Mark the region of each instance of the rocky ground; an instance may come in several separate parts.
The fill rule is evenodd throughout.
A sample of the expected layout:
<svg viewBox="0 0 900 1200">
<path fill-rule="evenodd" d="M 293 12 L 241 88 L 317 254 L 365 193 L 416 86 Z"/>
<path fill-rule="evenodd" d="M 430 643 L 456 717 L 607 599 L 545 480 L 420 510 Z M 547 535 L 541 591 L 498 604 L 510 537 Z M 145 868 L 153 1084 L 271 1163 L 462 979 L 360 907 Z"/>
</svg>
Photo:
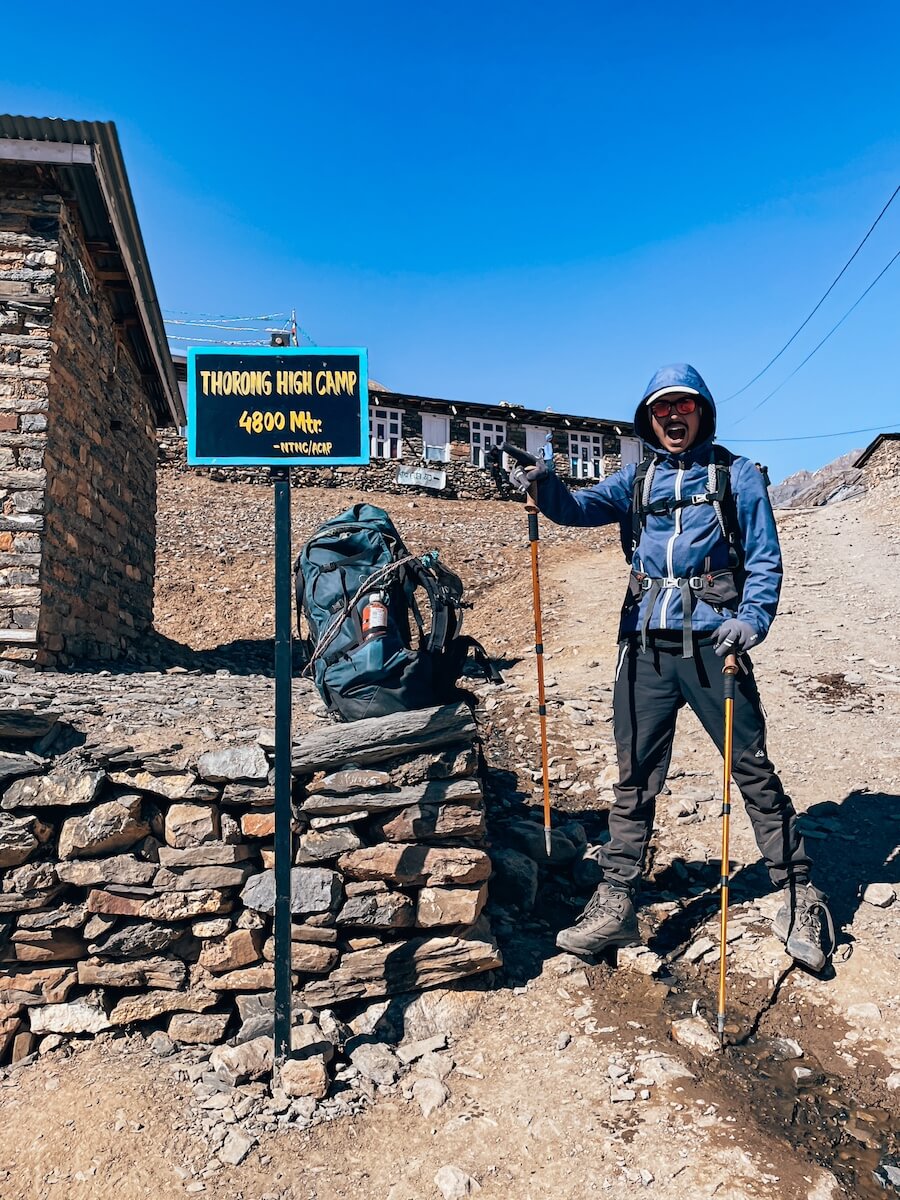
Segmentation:
<svg viewBox="0 0 900 1200">
<path fill-rule="evenodd" d="M 591 1195 L 831 1200 L 891 1194 L 898 1189 L 897 1098 L 900 1091 L 898 840 L 900 681 L 898 489 L 881 486 L 859 501 L 781 515 L 787 577 L 780 618 L 754 660 L 770 719 L 770 750 L 799 809 L 838 928 L 836 963 L 820 979 L 793 967 L 767 929 L 774 904 L 741 806 L 732 821 L 733 889 L 729 963 L 729 1049 L 719 1054 L 707 1020 L 715 1007 L 720 764 L 690 713 L 682 717 L 640 915 L 648 949 L 585 965 L 554 950 L 554 931 L 570 921 L 590 891 L 590 860 L 577 861 L 578 824 L 592 844 L 602 840 L 614 773 L 610 702 L 623 563 L 614 535 L 542 526 L 542 572 L 555 827 L 554 861 L 541 867 L 533 908 L 527 903 L 530 849 L 519 818 L 539 818 L 530 585 L 524 515 L 513 504 L 446 505 L 430 497 L 385 502 L 413 550 L 436 547 L 468 584 L 471 629 L 504 664 L 504 685 L 480 690 L 495 853 L 507 863 L 491 907 L 506 966 L 486 983 L 434 994 L 403 1015 L 389 1040 L 413 1048 L 397 1069 L 360 1060 L 353 1104 L 336 1097 L 317 1109 L 282 1108 L 257 1087 L 213 1088 L 202 1053 L 138 1035 L 59 1045 L 0 1079 L 0 1192 L 6 1200 L 62 1195 L 130 1200 L 204 1194 L 235 1200 L 329 1200 L 363 1195 L 387 1200 L 427 1200 L 475 1194 L 531 1199 Z M 157 637 L 129 669 L 5 678 L 18 703 L 48 703 L 94 735 L 164 738 L 240 739 L 249 728 L 271 725 L 272 507 L 266 488 L 220 484 L 190 474 L 161 480 Z M 295 542 L 355 496 L 306 490 L 294 493 Z M 295 681 L 298 728 L 321 721 L 307 683 Z"/>
</svg>

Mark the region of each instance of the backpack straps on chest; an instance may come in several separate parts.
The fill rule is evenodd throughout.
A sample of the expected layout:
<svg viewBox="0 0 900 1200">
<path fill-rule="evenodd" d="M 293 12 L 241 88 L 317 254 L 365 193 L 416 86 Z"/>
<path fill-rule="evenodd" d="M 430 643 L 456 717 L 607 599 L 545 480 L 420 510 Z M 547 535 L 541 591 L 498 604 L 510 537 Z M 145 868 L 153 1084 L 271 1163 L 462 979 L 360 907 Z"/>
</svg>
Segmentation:
<svg viewBox="0 0 900 1200">
<path fill-rule="evenodd" d="M 687 496 L 677 500 L 672 496 L 650 502 L 650 494 L 654 475 L 660 459 L 650 450 L 638 466 L 635 476 L 632 495 L 632 557 L 637 549 L 648 515 L 671 516 L 677 509 L 698 504 L 712 504 L 723 536 L 729 547 L 730 565 L 737 570 L 742 566 L 743 558 L 736 508 L 731 482 L 731 466 L 735 458 L 728 450 L 717 444 L 712 444 L 712 458 L 708 470 L 707 491 Z"/>
</svg>

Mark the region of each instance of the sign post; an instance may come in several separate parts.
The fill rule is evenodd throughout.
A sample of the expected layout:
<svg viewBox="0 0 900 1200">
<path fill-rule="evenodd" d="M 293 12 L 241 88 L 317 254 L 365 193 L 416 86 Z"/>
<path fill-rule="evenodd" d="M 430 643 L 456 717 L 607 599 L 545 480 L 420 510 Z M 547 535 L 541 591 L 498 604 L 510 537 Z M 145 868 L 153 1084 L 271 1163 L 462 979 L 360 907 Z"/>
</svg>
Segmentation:
<svg viewBox="0 0 900 1200">
<path fill-rule="evenodd" d="M 292 1002 L 291 989 L 291 868 L 293 859 L 291 789 L 292 717 L 291 517 L 290 466 L 358 465 L 369 463 L 367 351 L 359 348 L 305 348 L 221 347 L 210 351 L 188 350 L 188 464 L 202 466 L 270 466 L 274 485 L 275 531 L 275 940 L 274 1079 L 290 1054 Z"/>
</svg>

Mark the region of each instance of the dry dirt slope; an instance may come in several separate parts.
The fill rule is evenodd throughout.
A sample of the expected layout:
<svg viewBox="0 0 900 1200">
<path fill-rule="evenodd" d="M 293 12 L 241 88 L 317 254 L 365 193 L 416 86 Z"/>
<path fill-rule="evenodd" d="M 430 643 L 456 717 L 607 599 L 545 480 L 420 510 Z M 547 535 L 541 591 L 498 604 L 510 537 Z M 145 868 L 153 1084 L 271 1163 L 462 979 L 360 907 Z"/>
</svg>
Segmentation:
<svg viewBox="0 0 900 1200">
<path fill-rule="evenodd" d="M 186 1089 L 139 1039 L 45 1057 L 0 1088 L 0 1194 L 5 1200 L 60 1195 L 127 1200 L 205 1194 L 232 1200 L 372 1197 L 378 1200 L 430 1200 L 441 1196 L 434 1175 L 451 1163 L 473 1178 L 485 1199 L 657 1195 L 668 1200 L 884 1196 L 872 1178 L 900 1071 L 897 903 L 883 910 L 859 901 L 859 884 L 897 881 L 898 724 L 900 720 L 896 496 L 885 506 L 871 498 L 830 509 L 789 514 L 781 526 L 789 575 L 781 616 L 756 662 L 770 718 L 771 749 L 801 810 L 843 933 L 837 970 L 822 981 L 793 970 L 765 936 L 754 873 L 736 894 L 735 921 L 748 931 L 735 942 L 731 982 L 735 1033 L 787 1034 L 799 1041 L 814 1072 L 822 1070 L 839 1103 L 829 1109 L 827 1089 L 795 1092 L 789 1071 L 739 1050 L 708 1060 L 669 1041 L 669 1022 L 715 995 L 711 964 L 686 965 L 678 956 L 704 934 L 704 867 L 717 854 L 718 820 L 704 797 L 716 791 L 719 766 L 691 719 L 684 718 L 673 762 L 671 795 L 663 798 L 643 927 L 677 972 L 668 985 L 647 980 L 623 964 L 581 966 L 552 952 L 552 931 L 572 911 L 559 878 L 546 879 L 534 917 L 499 923 L 509 967 L 495 988 L 448 997 L 438 1021 L 453 1032 L 447 1103 L 428 1117 L 399 1090 L 381 1097 L 362 1118 L 270 1135 L 238 1167 L 215 1166 Z M 589 817 L 608 796 L 610 752 L 608 697 L 623 569 L 620 553 L 607 535 L 554 529 L 542 525 L 556 806 Z M 271 508 L 267 491 L 168 477 L 160 494 L 161 554 L 157 615 L 161 633 L 198 648 L 268 639 L 271 628 Z M 506 688 L 488 700 L 491 755 L 516 770 L 527 794 L 534 761 L 529 582 L 521 510 L 499 503 L 452 507 L 424 498 L 412 509 L 385 498 L 413 549 L 435 546 L 464 574 L 477 601 L 470 624 L 492 650 L 513 661 Z M 298 540 L 346 498 L 334 492 L 303 492 L 294 499 Z M 756 861 L 755 849 L 742 813 L 734 820 L 736 875 Z M 664 897 L 678 893 L 695 896 L 686 910 Z M 823 1137 L 849 1125 L 852 1136 Z"/>
</svg>

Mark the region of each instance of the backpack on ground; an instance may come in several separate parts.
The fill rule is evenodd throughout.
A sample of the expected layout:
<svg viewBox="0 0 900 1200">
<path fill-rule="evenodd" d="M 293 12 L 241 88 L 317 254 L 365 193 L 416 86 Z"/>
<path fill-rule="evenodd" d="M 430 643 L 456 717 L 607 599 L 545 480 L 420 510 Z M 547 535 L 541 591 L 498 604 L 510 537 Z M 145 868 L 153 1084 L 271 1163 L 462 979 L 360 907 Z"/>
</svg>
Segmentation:
<svg viewBox="0 0 900 1200">
<path fill-rule="evenodd" d="M 369 504 L 358 504 L 323 524 L 304 545 L 295 564 L 298 629 L 307 669 L 330 711 L 349 721 L 442 704 L 467 696 L 456 685 L 471 650 L 487 676 L 500 679 L 480 643 L 462 635 L 463 586 L 458 576 L 438 562 L 436 551 L 417 557 L 409 552 L 386 511 Z M 309 628 L 309 638 L 302 638 L 301 613 Z M 425 615 L 418 600 L 428 600 Z"/>
</svg>

